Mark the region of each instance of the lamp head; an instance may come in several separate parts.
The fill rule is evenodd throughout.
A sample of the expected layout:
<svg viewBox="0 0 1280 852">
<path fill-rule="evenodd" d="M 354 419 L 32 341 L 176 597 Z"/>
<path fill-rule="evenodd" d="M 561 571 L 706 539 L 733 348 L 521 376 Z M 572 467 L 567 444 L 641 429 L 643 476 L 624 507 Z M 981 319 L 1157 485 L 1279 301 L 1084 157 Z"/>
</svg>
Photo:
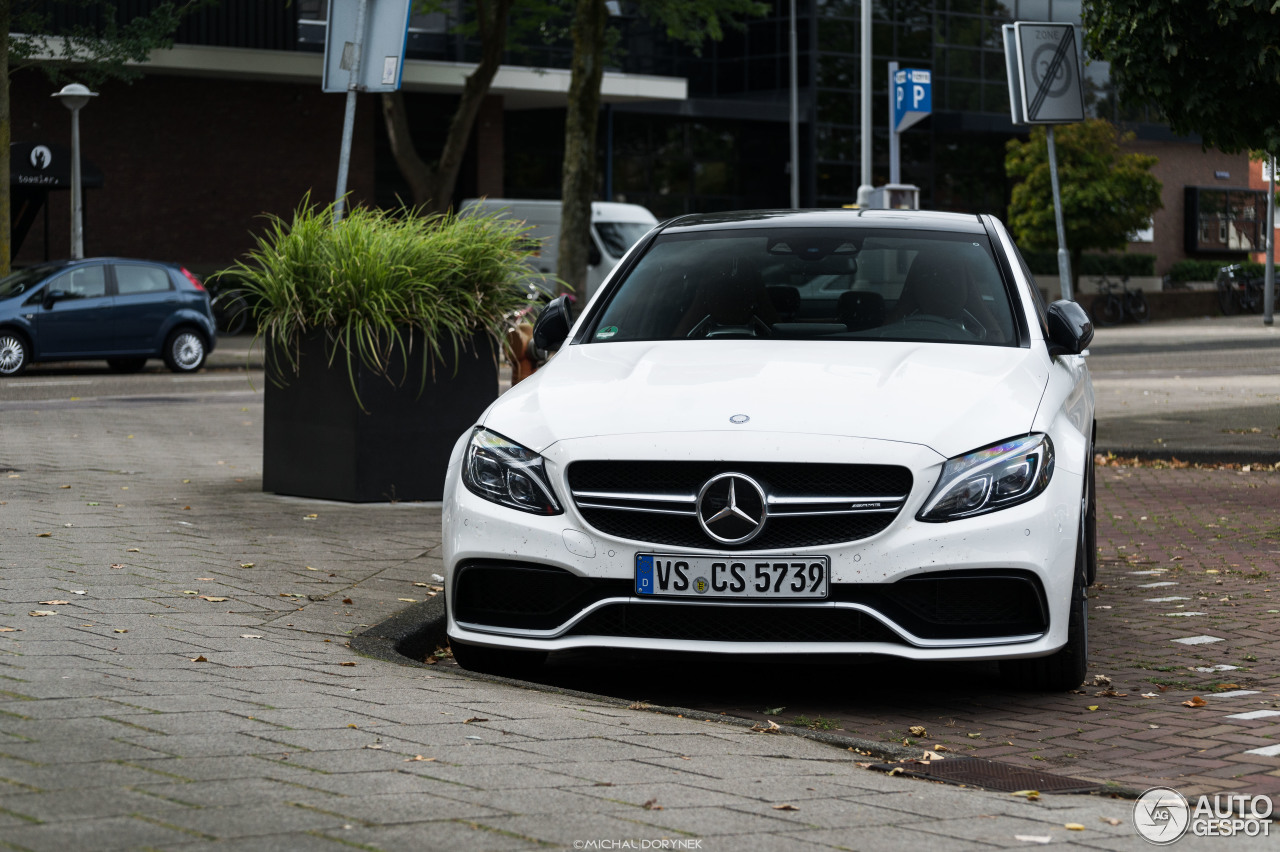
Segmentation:
<svg viewBox="0 0 1280 852">
<path fill-rule="evenodd" d="M 53 94 L 52 96 L 61 100 L 66 107 L 74 112 L 82 108 L 89 103 L 90 99 L 98 96 L 98 93 L 90 91 L 85 85 L 77 83 L 66 84 L 59 92 Z"/>
</svg>

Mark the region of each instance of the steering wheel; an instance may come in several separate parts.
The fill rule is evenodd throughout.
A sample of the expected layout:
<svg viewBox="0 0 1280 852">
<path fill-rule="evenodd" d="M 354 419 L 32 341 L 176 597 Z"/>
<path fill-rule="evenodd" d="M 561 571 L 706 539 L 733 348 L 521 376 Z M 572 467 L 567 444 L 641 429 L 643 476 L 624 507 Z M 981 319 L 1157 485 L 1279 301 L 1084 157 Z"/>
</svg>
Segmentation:
<svg viewBox="0 0 1280 852">
<path fill-rule="evenodd" d="M 772 329 L 758 317 L 753 315 L 746 324 L 725 324 L 717 322 L 709 313 L 691 329 L 686 336 L 687 339 L 702 338 L 706 339 L 713 338 L 748 339 L 772 337 Z"/>
</svg>

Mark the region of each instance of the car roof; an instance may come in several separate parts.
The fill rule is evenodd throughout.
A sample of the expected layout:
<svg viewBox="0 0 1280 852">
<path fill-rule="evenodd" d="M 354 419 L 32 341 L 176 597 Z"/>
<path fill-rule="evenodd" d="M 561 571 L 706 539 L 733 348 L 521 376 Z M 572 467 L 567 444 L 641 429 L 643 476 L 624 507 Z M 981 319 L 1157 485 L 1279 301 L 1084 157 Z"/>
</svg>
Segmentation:
<svg viewBox="0 0 1280 852">
<path fill-rule="evenodd" d="M 669 220 L 662 225 L 663 232 L 690 232 L 702 230 L 727 230 L 784 227 L 844 227 L 959 231 L 980 234 L 984 233 L 985 229 L 979 215 L 933 211 L 877 209 L 839 209 L 777 210 L 760 210 L 686 215 Z"/>
<path fill-rule="evenodd" d="M 28 265 L 23 268 L 35 268 L 56 270 L 77 265 L 110 262 L 143 263 L 175 268 L 179 266 L 169 262 L 138 258 L 107 256 L 100 256 L 77 259 L 71 259 L 67 258 L 36 262 Z"/>
</svg>

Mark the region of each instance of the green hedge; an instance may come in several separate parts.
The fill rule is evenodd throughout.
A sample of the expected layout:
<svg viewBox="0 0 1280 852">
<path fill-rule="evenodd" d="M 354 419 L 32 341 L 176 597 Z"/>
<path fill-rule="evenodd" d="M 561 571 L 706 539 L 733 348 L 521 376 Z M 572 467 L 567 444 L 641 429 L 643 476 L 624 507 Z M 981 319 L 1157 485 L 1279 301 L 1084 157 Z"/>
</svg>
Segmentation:
<svg viewBox="0 0 1280 852">
<path fill-rule="evenodd" d="M 1152 254 L 1126 253 L 1112 254 L 1084 254 L 1081 259 L 1080 269 L 1074 271 L 1081 276 L 1096 276 L 1100 275 L 1141 277 L 1154 275 L 1156 256 Z M 1025 251 L 1023 254 L 1032 272 L 1039 275 L 1056 275 L 1058 271 L 1057 264 L 1057 256 L 1055 251 Z"/>
<path fill-rule="evenodd" d="M 1219 269 L 1224 266 L 1232 265 L 1233 261 L 1215 260 L 1200 260 L 1184 259 L 1175 263 L 1171 269 L 1170 274 L 1172 280 L 1179 283 L 1191 281 L 1214 281 Z M 1246 275 L 1253 277 L 1262 276 L 1265 272 L 1263 264 L 1250 261 L 1242 264 Z"/>
</svg>

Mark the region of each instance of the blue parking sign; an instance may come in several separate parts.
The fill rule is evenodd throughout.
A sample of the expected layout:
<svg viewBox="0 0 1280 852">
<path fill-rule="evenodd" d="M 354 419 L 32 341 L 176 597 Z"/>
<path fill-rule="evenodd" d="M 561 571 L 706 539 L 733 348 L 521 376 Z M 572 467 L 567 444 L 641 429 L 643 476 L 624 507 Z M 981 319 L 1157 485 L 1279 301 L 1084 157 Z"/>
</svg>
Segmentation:
<svg viewBox="0 0 1280 852">
<path fill-rule="evenodd" d="M 894 130 L 900 132 L 917 123 L 931 114 L 931 71 L 922 69 L 900 69 L 894 75 L 892 96 L 893 104 Z"/>
</svg>

